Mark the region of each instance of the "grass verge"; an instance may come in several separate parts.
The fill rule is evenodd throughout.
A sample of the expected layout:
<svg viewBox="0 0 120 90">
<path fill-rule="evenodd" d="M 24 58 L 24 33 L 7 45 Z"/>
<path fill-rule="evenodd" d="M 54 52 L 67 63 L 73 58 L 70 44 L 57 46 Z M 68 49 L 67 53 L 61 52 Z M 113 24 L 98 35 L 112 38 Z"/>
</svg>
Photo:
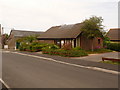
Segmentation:
<svg viewBox="0 0 120 90">
<path fill-rule="evenodd" d="M 105 63 L 117 65 L 120 65 L 120 62 L 116 62 L 110 61 L 101 61 L 101 63 Z"/>
<path fill-rule="evenodd" d="M 89 50 L 85 51 L 89 54 L 93 54 L 102 53 L 113 52 L 112 50 L 106 49 L 102 48 L 104 49 L 96 49 L 93 51 Z"/>
</svg>

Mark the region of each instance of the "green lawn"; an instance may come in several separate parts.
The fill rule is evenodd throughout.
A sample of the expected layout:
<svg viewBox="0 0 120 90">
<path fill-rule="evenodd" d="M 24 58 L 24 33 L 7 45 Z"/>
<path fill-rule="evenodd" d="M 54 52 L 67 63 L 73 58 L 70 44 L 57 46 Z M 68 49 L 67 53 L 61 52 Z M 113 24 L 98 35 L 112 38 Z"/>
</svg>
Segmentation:
<svg viewBox="0 0 120 90">
<path fill-rule="evenodd" d="M 87 50 L 85 51 L 89 54 L 93 54 L 102 53 L 112 52 L 112 50 L 106 49 L 102 48 L 104 49 L 97 49 L 93 51 L 89 50 Z"/>
</svg>

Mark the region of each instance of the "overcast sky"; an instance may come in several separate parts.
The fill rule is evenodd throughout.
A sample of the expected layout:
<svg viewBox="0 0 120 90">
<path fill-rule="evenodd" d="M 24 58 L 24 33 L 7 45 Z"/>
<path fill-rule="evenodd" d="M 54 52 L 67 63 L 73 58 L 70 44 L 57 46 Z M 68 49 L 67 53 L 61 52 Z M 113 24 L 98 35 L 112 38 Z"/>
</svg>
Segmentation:
<svg viewBox="0 0 120 90">
<path fill-rule="evenodd" d="M 7 33 L 9 33 L 12 27 L 13 28 L 19 30 L 28 30 L 41 31 L 45 31 L 51 27 L 53 26 L 67 24 L 72 24 L 79 23 L 86 19 L 87 18 L 91 17 L 92 15 L 101 16 L 103 17 L 104 21 L 105 29 L 108 30 L 111 28 L 117 28 L 118 26 L 118 1 L 120 0 L 0 0 L 0 25 L 1 23 L 4 28 L 4 32 Z"/>
</svg>

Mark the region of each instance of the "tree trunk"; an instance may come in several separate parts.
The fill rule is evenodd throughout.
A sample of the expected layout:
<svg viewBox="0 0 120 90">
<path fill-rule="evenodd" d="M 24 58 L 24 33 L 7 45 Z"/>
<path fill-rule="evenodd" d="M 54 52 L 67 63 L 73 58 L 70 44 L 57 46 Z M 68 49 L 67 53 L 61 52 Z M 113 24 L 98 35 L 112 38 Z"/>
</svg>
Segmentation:
<svg viewBox="0 0 120 90">
<path fill-rule="evenodd" d="M 93 38 L 92 41 L 92 51 L 94 51 L 93 46 Z"/>
</svg>

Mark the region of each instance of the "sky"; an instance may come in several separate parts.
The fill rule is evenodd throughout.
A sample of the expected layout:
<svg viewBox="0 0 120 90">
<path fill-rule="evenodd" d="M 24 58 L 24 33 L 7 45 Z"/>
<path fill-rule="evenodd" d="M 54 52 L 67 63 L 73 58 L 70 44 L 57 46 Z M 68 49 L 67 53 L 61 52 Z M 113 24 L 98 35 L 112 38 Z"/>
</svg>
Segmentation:
<svg viewBox="0 0 120 90">
<path fill-rule="evenodd" d="M 54 26 L 62 25 L 67 24 L 73 24 L 80 23 L 86 19 L 87 19 L 94 15 L 99 17 L 100 16 L 104 19 L 103 24 L 105 26 L 105 30 L 107 31 L 111 28 L 117 28 L 118 26 L 118 1 L 120 0 L 0 0 L 0 23 L 4 28 L 4 33 L 9 33 L 13 28 L 16 30 L 20 30 L 39 31 L 45 31 L 51 27 Z"/>
</svg>

